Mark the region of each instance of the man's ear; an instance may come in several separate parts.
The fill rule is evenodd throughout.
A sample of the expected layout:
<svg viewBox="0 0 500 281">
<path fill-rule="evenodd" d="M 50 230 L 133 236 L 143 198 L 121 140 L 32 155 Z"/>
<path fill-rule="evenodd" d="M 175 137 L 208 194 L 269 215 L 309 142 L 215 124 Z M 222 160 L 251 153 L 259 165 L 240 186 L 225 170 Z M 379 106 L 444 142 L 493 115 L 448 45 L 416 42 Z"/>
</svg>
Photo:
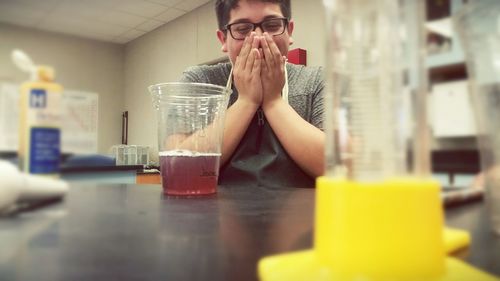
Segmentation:
<svg viewBox="0 0 500 281">
<path fill-rule="evenodd" d="M 294 39 L 293 39 L 292 35 L 294 28 L 294 23 L 293 19 L 289 19 L 291 20 L 289 21 L 287 29 L 289 37 L 289 45 L 292 45 L 294 43 Z"/>
<path fill-rule="evenodd" d="M 223 31 L 219 30 L 217 30 L 217 37 L 221 44 L 222 44 L 221 49 L 221 51 L 225 53 L 227 52 L 226 35 Z"/>
</svg>

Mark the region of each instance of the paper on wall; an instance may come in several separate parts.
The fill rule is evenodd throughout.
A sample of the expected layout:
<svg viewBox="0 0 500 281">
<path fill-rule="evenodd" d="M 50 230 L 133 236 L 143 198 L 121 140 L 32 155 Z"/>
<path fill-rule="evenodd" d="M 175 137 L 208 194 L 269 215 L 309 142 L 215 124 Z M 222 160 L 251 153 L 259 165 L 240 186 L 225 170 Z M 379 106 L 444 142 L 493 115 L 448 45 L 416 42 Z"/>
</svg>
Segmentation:
<svg viewBox="0 0 500 281">
<path fill-rule="evenodd" d="M 62 116 L 64 116 L 62 126 L 62 148 L 63 152 L 79 154 L 88 154 L 97 153 L 98 147 L 98 94 L 94 93 L 72 90 L 65 90 L 64 92 Z"/>
<path fill-rule="evenodd" d="M 17 151 L 18 149 L 19 135 L 18 137 L 19 119 L 19 85 L 11 83 L 0 83 L 0 151 Z"/>
</svg>

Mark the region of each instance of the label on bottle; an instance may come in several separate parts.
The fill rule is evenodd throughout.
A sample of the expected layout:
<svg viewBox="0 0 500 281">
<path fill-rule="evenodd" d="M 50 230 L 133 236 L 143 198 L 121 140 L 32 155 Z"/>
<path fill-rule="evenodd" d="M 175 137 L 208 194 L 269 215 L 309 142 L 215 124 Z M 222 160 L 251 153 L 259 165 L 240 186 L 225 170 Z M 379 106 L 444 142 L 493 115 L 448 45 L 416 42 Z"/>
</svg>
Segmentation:
<svg viewBox="0 0 500 281">
<path fill-rule="evenodd" d="M 41 126 L 46 127 L 60 127 L 61 123 L 60 115 L 61 109 L 60 105 L 61 95 L 58 93 L 51 92 L 44 89 L 31 89 L 28 102 L 29 111 L 28 109 L 28 125 L 37 127 Z"/>
<path fill-rule="evenodd" d="M 40 128 L 32 127 L 30 133 L 30 159 L 29 172 L 36 174 L 50 174 L 57 173 L 59 169 L 60 157 L 60 129 L 56 128 Z"/>
<path fill-rule="evenodd" d="M 27 119 L 29 142 L 28 157 L 28 169 L 30 173 L 37 174 L 53 174 L 58 173 L 60 160 L 61 134 L 60 128 L 61 124 L 61 110 L 60 108 L 61 94 L 57 92 L 53 92 L 42 88 L 33 88 L 29 93 Z"/>
</svg>

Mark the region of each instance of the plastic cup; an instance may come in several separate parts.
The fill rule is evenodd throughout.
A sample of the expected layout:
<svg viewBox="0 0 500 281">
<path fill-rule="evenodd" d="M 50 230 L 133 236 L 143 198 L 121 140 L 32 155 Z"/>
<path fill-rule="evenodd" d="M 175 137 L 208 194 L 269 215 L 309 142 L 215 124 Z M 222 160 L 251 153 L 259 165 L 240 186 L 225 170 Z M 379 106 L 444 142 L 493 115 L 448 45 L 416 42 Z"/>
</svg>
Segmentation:
<svg viewBox="0 0 500 281">
<path fill-rule="evenodd" d="M 454 17 L 454 23 L 464 47 L 470 88 L 471 99 L 475 112 L 478 130 L 478 139 L 480 148 L 484 182 L 486 190 L 486 202 L 491 216 L 492 228 L 496 234 L 500 235 L 500 6 L 498 0 L 469 0 L 468 4 L 464 5 L 464 9 Z"/>
<path fill-rule="evenodd" d="M 219 168 L 225 114 L 231 90 L 216 85 L 196 83 L 164 83 L 151 86 L 148 88 L 152 96 L 154 106 L 157 110 L 158 121 L 159 157 L 161 177 L 163 190 L 166 195 L 186 196 L 211 194 L 216 193 Z"/>
</svg>

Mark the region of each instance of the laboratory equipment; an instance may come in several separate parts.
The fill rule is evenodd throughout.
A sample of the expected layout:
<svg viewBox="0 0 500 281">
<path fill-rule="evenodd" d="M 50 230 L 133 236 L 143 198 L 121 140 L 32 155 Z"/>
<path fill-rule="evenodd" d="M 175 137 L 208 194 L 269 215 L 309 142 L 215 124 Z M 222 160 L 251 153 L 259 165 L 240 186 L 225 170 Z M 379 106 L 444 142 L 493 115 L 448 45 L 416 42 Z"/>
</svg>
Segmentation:
<svg viewBox="0 0 500 281">
<path fill-rule="evenodd" d="M 115 160 L 116 165 L 149 165 L 149 146 L 139 145 L 113 145 L 111 149 L 111 153 Z"/>
<path fill-rule="evenodd" d="M 264 258 L 259 262 L 259 274 L 262 280 L 365 280 L 369 281 L 390 280 L 497 280 L 491 276 L 453 258 L 446 257 L 445 240 L 451 236 L 469 237 L 461 232 L 443 231 L 443 215 L 439 183 L 430 177 L 429 147 L 426 117 L 425 83 L 422 67 L 421 29 L 416 25 L 423 22 L 424 1 L 368 0 L 324 0 L 328 25 L 328 66 L 326 72 L 328 87 L 325 97 L 326 117 L 325 176 L 317 178 L 314 247 L 310 250 Z M 405 104 L 407 92 L 416 94 L 413 103 L 415 110 L 411 112 Z M 411 66 L 409 56 L 412 44 L 418 44 L 414 53 L 420 59 Z M 415 73 L 422 78 L 416 83 L 409 83 Z M 409 32 L 418 39 L 411 42 Z M 417 12 L 414 22 L 408 19 Z"/>
<path fill-rule="evenodd" d="M 500 236 L 500 3 L 495 0 L 484 0 L 478 1 L 470 0 L 454 18 L 455 25 L 464 47 L 468 76 L 468 82 L 471 89 L 470 98 L 474 108 L 478 133 L 478 141 L 481 155 L 482 171 L 481 176 L 484 180 L 485 196 L 493 231 Z"/>
<path fill-rule="evenodd" d="M 221 86 L 198 83 L 164 83 L 150 86 L 149 90 L 152 96 L 154 105 L 157 110 L 158 122 L 159 155 L 160 169 L 164 193 L 168 195 L 203 195 L 215 193 L 217 185 L 225 114 L 231 90 Z"/>
</svg>

